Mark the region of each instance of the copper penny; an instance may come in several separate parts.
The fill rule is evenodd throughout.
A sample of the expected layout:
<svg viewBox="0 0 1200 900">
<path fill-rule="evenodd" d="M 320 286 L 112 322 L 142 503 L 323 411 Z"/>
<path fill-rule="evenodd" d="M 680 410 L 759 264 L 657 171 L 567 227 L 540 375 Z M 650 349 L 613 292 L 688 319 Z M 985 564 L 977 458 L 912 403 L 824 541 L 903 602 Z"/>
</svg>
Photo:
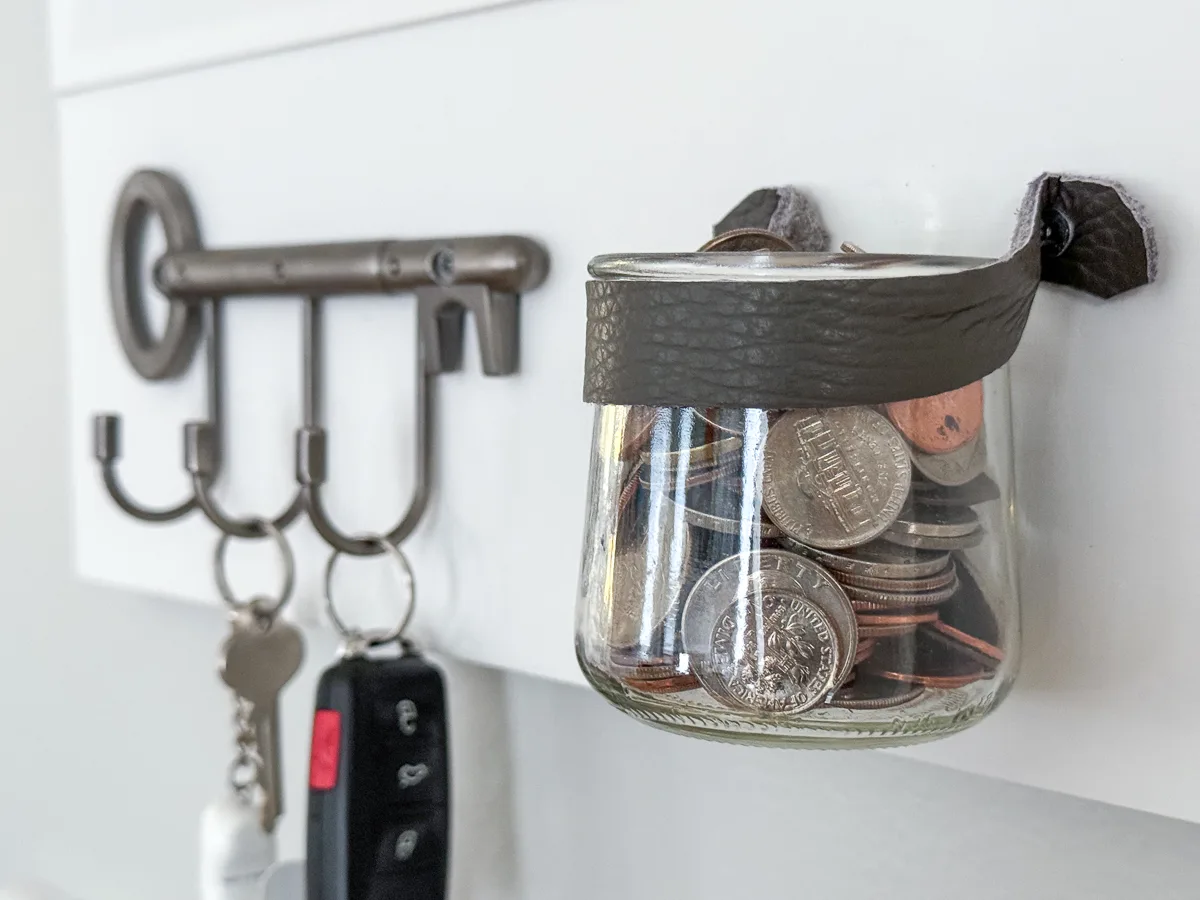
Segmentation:
<svg viewBox="0 0 1200 900">
<path fill-rule="evenodd" d="M 982 668 L 975 671 L 958 675 L 948 675 L 944 676 L 879 670 L 873 670 L 872 674 L 882 678 L 922 687 L 947 690 L 963 687 L 990 676 L 989 672 Z"/>
<path fill-rule="evenodd" d="M 691 672 L 669 676 L 645 679 L 633 678 L 622 679 L 626 686 L 632 689 L 648 693 L 673 693 L 696 689 L 701 686 L 698 677 Z"/>
<path fill-rule="evenodd" d="M 1004 651 L 998 647 L 988 642 L 973 636 L 944 622 L 934 621 L 929 625 L 940 634 L 969 648 L 996 662 L 1002 662 L 1005 657 Z"/>
<path fill-rule="evenodd" d="M 912 611 L 897 611 L 893 613 L 858 613 L 857 618 L 859 626 L 866 626 L 914 625 L 934 623 L 938 620 L 938 614 L 936 610 Z"/>
<path fill-rule="evenodd" d="M 753 228 L 741 228 L 728 231 L 718 235 L 701 245 L 698 252 L 709 252 L 713 251 L 728 252 L 794 251 L 795 247 L 784 238 L 768 230 Z"/>
<path fill-rule="evenodd" d="M 914 446 L 928 453 L 936 454 L 950 452 L 966 444 L 978 434 L 983 422 L 983 390 L 981 380 L 964 387 L 930 397 L 887 403 L 886 409 L 889 419 Z"/>
<path fill-rule="evenodd" d="M 915 633 L 917 624 L 879 625 L 859 624 L 858 633 L 860 637 L 881 638 L 902 636 Z"/>
</svg>

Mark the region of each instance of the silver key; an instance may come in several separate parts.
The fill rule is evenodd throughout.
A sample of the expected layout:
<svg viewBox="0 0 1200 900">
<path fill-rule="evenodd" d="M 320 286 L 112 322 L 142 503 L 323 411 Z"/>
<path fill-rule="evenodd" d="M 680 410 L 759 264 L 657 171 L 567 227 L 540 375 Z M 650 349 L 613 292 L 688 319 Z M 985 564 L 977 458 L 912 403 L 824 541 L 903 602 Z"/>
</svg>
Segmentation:
<svg viewBox="0 0 1200 900">
<path fill-rule="evenodd" d="M 233 628 L 224 645 L 220 666 L 222 678 L 229 687 L 252 705 L 251 719 L 255 729 L 257 748 L 261 761 L 257 778 L 264 794 L 261 826 L 270 833 L 283 810 L 277 700 L 280 692 L 300 667 L 304 654 L 301 632 L 288 622 L 275 619 L 266 624 L 247 613 L 235 618 Z"/>
</svg>

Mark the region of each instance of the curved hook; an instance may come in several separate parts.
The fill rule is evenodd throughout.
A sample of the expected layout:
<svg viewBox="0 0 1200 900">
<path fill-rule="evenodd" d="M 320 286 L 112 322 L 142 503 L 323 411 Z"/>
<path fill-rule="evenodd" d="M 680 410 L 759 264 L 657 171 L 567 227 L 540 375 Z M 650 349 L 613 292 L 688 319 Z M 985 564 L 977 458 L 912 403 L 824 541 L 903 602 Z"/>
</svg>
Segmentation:
<svg viewBox="0 0 1200 900">
<path fill-rule="evenodd" d="M 101 465 L 103 483 L 113 501 L 130 516 L 146 522 L 163 523 L 171 521 L 189 513 L 197 506 L 194 495 L 171 508 L 159 509 L 145 507 L 131 499 L 120 482 L 116 472 L 116 462 L 119 458 L 121 417 L 114 414 L 102 414 L 94 417 L 94 454 Z"/>
<path fill-rule="evenodd" d="M 367 539 L 352 537 L 343 533 L 334 526 L 322 502 L 321 489 L 327 478 L 327 433 L 319 423 L 319 411 L 315 402 L 321 370 L 320 298 L 308 298 L 305 307 L 305 326 L 306 348 L 304 372 L 306 391 L 313 400 L 307 424 L 297 432 L 296 471 L 304 507 L 315 530 L 337 552 L 356 556 L 372 556 L 384 552 L 383 542 L 399 545 L 414 531 L 427 506 L 431 491 L 434 402 L 433 380 L 438 373 L 426 365 L 425 347 L 420 326 L 416 329 L 417 361 L 416 412 L 416 477 L 413 495 L 407 509 L 396 526 L 385 534 Z"/>
</svg>

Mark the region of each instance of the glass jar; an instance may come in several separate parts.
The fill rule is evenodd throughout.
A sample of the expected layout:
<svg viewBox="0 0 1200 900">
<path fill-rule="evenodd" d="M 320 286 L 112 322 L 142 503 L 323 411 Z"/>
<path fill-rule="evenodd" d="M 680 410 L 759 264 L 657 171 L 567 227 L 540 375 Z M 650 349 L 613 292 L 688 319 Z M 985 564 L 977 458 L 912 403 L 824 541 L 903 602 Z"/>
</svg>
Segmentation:
<svg viewBox="0 0 1200 900">
<path fill-rule="evenodd" d="M 664 729 L 708 738 L 769 745 L 878 747 L 918 742 L 960 731 L 982 718 L 1004 698 L 1015 676 L 1019 647 L 1019 616 L 1013 554 L 1011 420 L 1007 372 L 1001 368 L 981 380 L 938 396 L 869 405 L 798 409 L 700 408 L 597 405 L 576 633 L 577 660 L 590 683 L 621 710 Z M 614 263 L 626 278 L 637 266 L 626 258 Z M 642 270 L 661 277 L 657 263 Z"/>
</svg>

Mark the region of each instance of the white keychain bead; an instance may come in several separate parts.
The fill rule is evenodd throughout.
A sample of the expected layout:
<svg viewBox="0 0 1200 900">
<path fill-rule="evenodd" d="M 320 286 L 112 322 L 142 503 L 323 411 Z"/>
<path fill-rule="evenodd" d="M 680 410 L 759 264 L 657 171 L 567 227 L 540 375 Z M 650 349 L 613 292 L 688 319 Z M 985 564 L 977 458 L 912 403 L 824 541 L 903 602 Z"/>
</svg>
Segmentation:
<svg viewBox="0 0 1200 900">
<path fill-rule="evenodd" d="M 275 835 L 264 832 L 261 825 L 261 814 L 256 805 L 242 801 L 233 792 L 210 803 L 203 812 L 201 822 L 200 870 L 201 900 L 262 900 L 262 876 L 276 862 L 277 850 Z"/>
</svg>

